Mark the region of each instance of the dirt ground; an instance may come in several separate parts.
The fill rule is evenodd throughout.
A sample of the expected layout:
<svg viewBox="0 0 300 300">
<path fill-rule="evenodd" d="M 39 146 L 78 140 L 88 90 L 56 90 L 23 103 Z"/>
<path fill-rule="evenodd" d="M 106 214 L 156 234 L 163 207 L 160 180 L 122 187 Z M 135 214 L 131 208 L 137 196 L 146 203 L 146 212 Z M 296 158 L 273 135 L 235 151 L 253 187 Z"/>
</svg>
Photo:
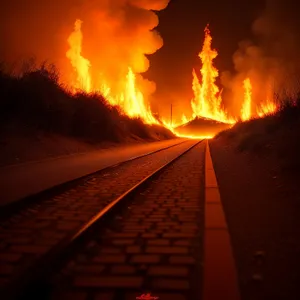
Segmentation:
<svg viewBox="0 0 300 300">
<path fill-rule="evenodd" d="M 42 131 L 32 131 L 32 129 L 19 125 L 15 125 L 0 131 L 0 167 L 8 165 L 17 164 L 32 161 L 38 161 L 50 158 L 57 157 L 66 156 L 74 154 L 84 153 L 100 149 L 114 148 L 123 145 L 146 143 L 145 140 L 133 136 L 129 137 L 125 137 L 119 142 L 112 142 L 90 143 L 82 140 L 51 133 L 47 133 Z"/>
<path fill-rule="evenodd" d="M 283 173 L 281 168 L 275 156 L 261 155 L 255 155 L 255 152 L 239 151 L 234 141 L 221 137 L 210 141 L 211 153 L 220 189 L 221 197 L 225 212 L 230 233 L 239 276 L 242 300 L 293 300 L 300 299 L 299 284 L 300 280 L 300 194 L 299 177 L 289 174 Z"/>
</svg>

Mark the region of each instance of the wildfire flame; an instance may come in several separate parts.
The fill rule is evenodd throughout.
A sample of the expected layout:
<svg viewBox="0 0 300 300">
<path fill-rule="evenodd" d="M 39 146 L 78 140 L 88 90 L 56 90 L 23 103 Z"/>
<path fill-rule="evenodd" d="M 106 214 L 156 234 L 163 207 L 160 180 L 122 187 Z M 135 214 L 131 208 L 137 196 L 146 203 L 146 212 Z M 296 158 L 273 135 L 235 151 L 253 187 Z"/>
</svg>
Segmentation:
<svg viewBox="0 0 300 300">
<path fill-rule="evenodd" d="M 94 87 L 95 90 L 99 90 L 111 105 L 118 105 L 121 109 L 123 113 L 133 118 L 141 118 L 146 124 L 158 124 L 157 119 L 153 116 L 149 105 L 146 105 L 143 94 L 136 85 L 136 76 L 131 67 L 128 67 L 128 72 L 123 84 L 123 92 L 114 95 L 109 85 L 105 83 L 105 79 L 103 78 L 100 88 Z M 90 93 L 92 89 L 91 78 L 89 71 L 91 65 L 88 59 L 81 56 L 83 35 L 81 29 L 82 20 L 77 19 L 75 23 L 75 28 L 69 37 L 68 41 L 70 48 L 66 54 L 77 74 L 77 81 L 73 84 L 76 89 L 80 89 Z"/>
<path fill-rule="evenodd" d="M 265 103 L 261 103 L 256 109 L 256 112 L 259 117 L 263 117 L 263 116 L 271 114 L 277 111 L 278 108 L 276 104 L 274 103 L 273 98 L 273 90 L 271 86 L 272 85 L 269 85 L 267 91 L 267 98 Z"/>
<path fill-rule="evenodd" d="M 248 78 L 243 81 L 244 90 L 244 100 L 241 111 L 241 120 L 244 121 L 249 120 L 251 117 L 251 111 L 252 93 L 252 87 L 251 82 L 249 78 Z"/>
<path fill-rule="evenodd" d="M 79 89 L 88 92 L 95 91 L 99 91 L 111 105 L 118 105 L 123 113 L 132 118 L 140 118 L 147 124 L 162 124 L 178 136 L 183 136 L 176 132 L 175 128 L 192 120 L 192 118 L 187 118 L 185 114 L 182 115 L 181 122 L 174 122 L 162 120 L 160 121 L 153 116 L 151 109 L 137 83 L 137 74 L 133 71 L 133 67 L 128 66 L 128 71 L 124 73 L 124 78 L 117 84 L 118 89 L 114 88 L 103 74 L 100 84 L 97 86 L 92 82 L 90 72 L 91 65 L 90 61 L 81 55 L 82 49 L 83 35 L 81 29 L 82 21 L 77 19 L 75 23 L 74 30 L 68 38 L 68 43 L 70 47 L 66 55 L 75 71 L 77 76 L 76 80 L 73 84 L 75 93 Z M 193 80 L 192 85 L 194 96 L 191 103 L 193 114 L 193 118 L 202 117 L 212 119 L 223 123 L 236 124 L 236 119 L 229 117 L 226 111 L 221 107 L 222 101 L 222 93 L 216 84 L 219 73 L 213 64 L 213 60 L 217 57 L 218 52 L 212 48 L 212 37 L 208 25 L 205 29 L 205 37 L 202 50 L 199 54 L 202 64 L 200 71 L 201 76 L 200 80 L 195 69 L 193 71 Z M 245 121 L 250 119 L 252 115 L 251 107 L 252 105 L 252 87 L 250 79 L 248 78 L 243 81 L 244 91 L 244 99 L 241 111 L 241 120 Z M 256 108 L 256 113 L 260 117 L 276 111 L 277 107 L 268 94 L 266 102 Z M 189 138 L 200 138 L 190 134 Z M 206 136 L 207 139 L 212 136 Z"/>
<path fill-rule="evenodd" d="M 249 120 L 252 116 L 252 85 L 250 79 L 251 78 L 246 78 L 243 83 L 244 89 L 244 99 L 241 111 L 241 120 L 244 121 Z M 260 117 L 271 114 L 277 111 L 278 107 L 277 106 L 272 99 L 271 93 L 271 89 L 268 89 L 268 92 L 266 101 L 257 106 L 256 111 L 257 116 Z"/>
<path fill-rule="evenodd" d="M 118 95 L 114 96 L 112 95 L 109 87 L 104 84 L 101 89 L 102 94 L 105 96 L 109 103 L 113 105 L 117 105 L 122 108 L 123 112 L 130 117 L 138 117 L 142 119 L 145 123 L 150 124 L 157 124 L 159 123 L 155 117 L 153 116 L 149 105 L 146 106 L 143 94 L 138 88 L 136 84 L 136 77 L 131 68 L 129 66 L 128 72 L 126 77 L 125 90 L 124 92 Z"/>
<path fill-rule="evenodd" d="M 262 103 L 257 109 L 256 111 L 258 116 L 261 117 L 271 114 L 277 111 L 277 107 L 275 103 L 274 103 L 268 99 L 267 99 L 266 103 Z"/>
<path fill-rule="evenodd" d="M 213 60 L 217 57 L 218 53 L 217 51 L 211 48 L 212 38 L 208 25 L 205 29 L 205 38 L 202 50 L 199 56 L 202 63 L 202 67 L 200 72 L 202 76 L 202 80 L 201 84 L 195 70 L 193 70 L 193 85 L 194 97 L 191 103 L 194 118 L 198 116 L 213 119 L 221 122 L 228 123 L 235 123 L 235 119 L 227 117 L 227 114 L 221 107 L 222 100 L 220 91 L 218 87 L 215 83 L 216 79 L 219 74 L 218 70 L 213 66 Z"/>
<path fill-rule="evenodd" d="M 77 19 L 75 23 L 74 30 L 69 37 L 68 41 L 70 48 L 66 54 L 67 57 L 70 61 L 77 74 L 77 80 L 74 85 L 76 89 L 80 89 L 89 92 L 91 91 L 91 78 L 89 73 L 89 69 L 91 65 L 89 60 L 81 56 L 82 48 L 82 41 L 83 37 L 81 29 L 82 21 Z"/>
</svg>

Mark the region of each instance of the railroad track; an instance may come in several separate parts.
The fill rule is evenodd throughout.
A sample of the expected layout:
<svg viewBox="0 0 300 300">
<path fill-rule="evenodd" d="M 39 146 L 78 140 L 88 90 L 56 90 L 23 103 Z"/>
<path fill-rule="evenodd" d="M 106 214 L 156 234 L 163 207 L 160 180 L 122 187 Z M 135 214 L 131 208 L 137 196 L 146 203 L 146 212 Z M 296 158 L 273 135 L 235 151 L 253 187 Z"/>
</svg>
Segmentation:
<svg viewBox="0 0 300 300">
<path fill-rule="evenodd" d="M 165 147 L 140 155 L 136 156 L 124 161 L 101 169 L 97 171 L 72 180 L 66 182 L 50 188 L 38 193 L 24 198 L 9 204 L 1 206 L 0 215 L 0 221 L 8 218 L 12 215 L 19 211 L 26 209 L 31 204 L 40 201 L 40 199 L 49 198 L 53 197 L 58 194 L 68 190 L 84 181 L 88 181 L 91 177 L 95 176 L 100 175 L 104 172 L 108 171 L 125 164 L 138 159 L 150 156 L 159 152 L 170 149 L 174 147 L 182 144 L 188 141 L 184 140 L 175 144 Z"/>
<path fill-rule="evenodd" d="M 152 299 L 171 300 L 187 300 L 191 299 L 216 300 L 223 299 L 240 300 L 228 230 L 223 211 L 215 175 L 209 151 L 208 143 L 190 141 L 173 149 L 167 160 L 164 153 L 156 153 L 155 165 L 145 163 L 143 168 L 143 161 L 133 161 L 123 170 L 119 167 L 111 178 L 119 178 L 118 184 L 113 185 L 119 195 L 111 197 L 106 203 L 96 207 L 88 201 L 91 184 L 96 185 L 98 193 L 105 177 L 103 173 L 97 180 L 84 183 L 86 195 L 79 202 L 87 202 L 81 207 L 76 207 L 78 218 L 82 213 L 87 217 L 83 208 L 92 208 L 93 212 L 84 224 L 70 230 L 68 235 L 55 239 L 56 243 L 45 249 L 25 268 L 9 281 L 1 293 L 2 299 L 72 299 L 101 300 Z M 15 264 L 21 258 L 16 256 L 5 257 Z M 136 180 L 128 180 L 121 190 L 122 181 L 130 175 Z M 164 157 L 165 163 L 156 161 L 157 157 Z M 94 194 L 99 203 L 100 194 Z M 82 192 L 75 189 L 76 194 Z M 67 196 L 72 197 L 69 190 Z M 64 200 L 59 198 L 59 204 Z M 139 167 L 145 171 L 140 172 Z"/>
<path fill-rule="evenodd" d="M 102 215 L 107 210 L 101 219 L 110 214 L 110 209 L 116 201 L 112 201 L 113 198 L 120 198 L 117 194 L 127 194 L 128 187 L 135 186 L 129 194 L 140 188 L 136 185 L 143 177 L 147 183 L 150 179 L 149 174 L 158 174 L 162 171 L 161 165 L 165 164 L 164 168 L 172 161 L 196 143 L 192 141 L 187 141 L 174 147 L 151 153 L 144 157 L 140 157 L 88 177 L 78 188 L 70 186 L 61 194 L 55 194 L 41 202 L 37 201 L 29 203 L 27 207 L 24 203 L 18 208 L 18 212 L 1 221 L 1 228 L 0 235 L 2 239 L 0 244 L 1 276 L 0 282 L 3 287 L 2 295 L 9 298 L 14 299 L 21 295 L 26 287 L 41 277 L 40 270 L 46 270 L 49 260 L 55 262 L 54 257 L 59 256 L 68 245 L 75 245 L 90 226 L 100 215 L 94 216 L 95 212 L 102 208 Z M 103 190 L 99 192 L 99 184 L 103 184 Z M 110 190 L 112 186 L 115 191 L 106 195 Z M 127 178 L 126 185 L 121 181 Z M 111 186 L 104 184 L 113 181 Z M 46 261 L 46 266 L 41 268 Z M 73 230 L 77 229 L 76 235 Z M 134 179 L 130 178 L 128 172 Z M 49 229 L 52 223 L 53 228 Z M 86 222 L 84 226 L 81 225 Z"/>
</svg>

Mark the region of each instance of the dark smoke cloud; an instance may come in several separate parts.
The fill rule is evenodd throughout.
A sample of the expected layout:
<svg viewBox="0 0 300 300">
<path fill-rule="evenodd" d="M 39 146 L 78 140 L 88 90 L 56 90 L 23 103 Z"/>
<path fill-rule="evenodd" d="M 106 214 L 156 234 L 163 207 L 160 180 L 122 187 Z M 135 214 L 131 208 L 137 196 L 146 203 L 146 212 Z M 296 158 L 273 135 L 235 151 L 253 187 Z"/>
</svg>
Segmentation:
<svg viewBox="0 0 300 300">
<path fill-rule="evenodd" d="M 253 100 L 257 103 L 266 99 L 267 90 L 271 84 L 279 100 L 283 100 L 287 98 L 294 98 L 300 90 L 299 80 L 300 76 L 300 34 L 299 1 L 293 0 L 266 0 L 266 7 L 264 13 L 254 21 L 252 28 L 254 36 L 253 40 L 242 41 L 239 45 L 238 49 L 233 56 L 233 60 L 236 73 L 235 75 L 228 72 L 222 73 L 222 82 L 225 87 L 231 91 L 230 97 L 234 97 L 234 107 L 237 112 L 243 96 L 242 82 L 246 77 L 250 77 L 253 85 Z"/>
<path fill-rule="evenodd" d="M 168 4 L 169 0 L 64 0 L 60 1 L 46 0 L 42 1 L 36 0 L 12 0 L 8 1 L 1 1 L 0 8 L 1 29 L 0 34 L 0 60 L 10 63 L 35 55 L 38 62 L 46 60 L 55 63 L 62 72 L 67 74 L 72 72 L 72 66 L 65 56 L 69 46 L 66 40 L 73 30 L 75 19 L 83 20 L 82 30 L 83 34 L 83 50 L 82 55 L 91 61 L 91 71 L 96 78 L 97 84 L 101 79 L 101 72 L 106 73 L 108 77 L 113 77 L 115 82 L 120 77 L 124 77 L 128 70 L 128 66 L 132 67 L 135 72 L 145 72 L 149 67 L 149 60 L 145 55 L 155 53 L 163 44 L 162 38 L 154 29 L 158 24 L 158 17 L 153 11 L 163 10 Z M 147 81 L 142 82 L 147 86 Z"/>
</svg>

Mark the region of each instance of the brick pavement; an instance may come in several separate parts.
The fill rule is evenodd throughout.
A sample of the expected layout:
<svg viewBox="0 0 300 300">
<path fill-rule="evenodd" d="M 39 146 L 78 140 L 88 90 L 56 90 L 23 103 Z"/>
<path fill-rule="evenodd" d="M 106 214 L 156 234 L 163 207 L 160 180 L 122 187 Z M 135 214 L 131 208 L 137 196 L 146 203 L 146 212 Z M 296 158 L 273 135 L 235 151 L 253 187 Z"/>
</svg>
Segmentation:
<svg viewBox="0 0 300 300">
<path fill-rule="evenodd" d="M 52 299 L 91 299 L 132 300 L 144 293 L 150 293 L 162 300 L 192 300 L 201 298 L 203 253 L 204 207 L 204 155 L 205 143 L 201 143 L 165 170 L 145 191 L 134 197 L 128 208 L 113 219 L 107 227 L 103 229 L 99 228 L 99 235 L 93 240 L 89 240 L 79 253 L 74 254 L 59 274 L 55 275 L 51 281 L 53 288 Z"/>
<path fill-rule="evenodd" d="M 89 177 L 77 186 L 57 195 L 47 199 L 41 199 L 38 203 L 30 205 L 27 208 L 5 220 L 0 220 L 0 287 L 5 285 L 17 275 L 23 272 L 39 257 L 44 254 L 65 237 L 81 226 L 100 210 L 113 200 L 120 195 L 161 166 L 177 156 L 196 142 L 190 141 L 169 149 L 135 160 L 126 163 L 114 168 Z"/>
</svg>

